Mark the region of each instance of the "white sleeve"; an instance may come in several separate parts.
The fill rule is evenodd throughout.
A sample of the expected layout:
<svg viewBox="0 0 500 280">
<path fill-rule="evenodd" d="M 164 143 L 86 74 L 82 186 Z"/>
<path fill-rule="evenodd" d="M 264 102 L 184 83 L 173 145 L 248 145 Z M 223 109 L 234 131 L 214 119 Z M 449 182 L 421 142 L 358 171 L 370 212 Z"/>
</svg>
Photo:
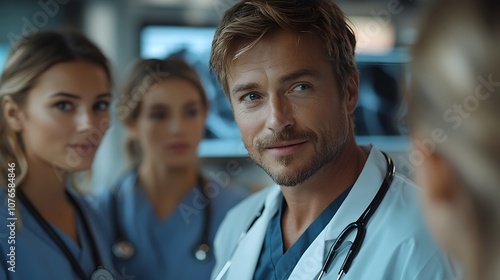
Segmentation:
<svg viewBox="0 0 500 280">
<path fill-rule="evenodd" d="M 383 279 L 402 280 L 419 280 L 423 279 L 428 280 L 453 280 L 457 279 L 454 273 L 448 258 L 437 249 L 433 250 L 428 246 L 436 246 L 433 244 L 427 244 L 420 242 L 416 242 L 415 239 L 410 239 L 400 245 L 398 249 L 393 256 L 391 261 L 393 269 L 386 271 L 392 275 L 386 275 Z"/>
</svg>

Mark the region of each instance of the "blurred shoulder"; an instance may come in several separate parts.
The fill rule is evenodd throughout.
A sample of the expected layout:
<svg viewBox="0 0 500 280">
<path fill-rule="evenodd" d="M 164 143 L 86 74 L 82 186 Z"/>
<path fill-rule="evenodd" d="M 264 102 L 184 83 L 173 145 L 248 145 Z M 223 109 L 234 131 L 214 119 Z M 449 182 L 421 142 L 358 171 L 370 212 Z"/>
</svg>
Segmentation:
<svg viewBox="0 0 500 280">
<path fill-rule="evenodd" d="M 250 192 L 243 188 L 235 186 L 228 186 L 224 187 L 212 181 L 210 181 L 207 186 L 206 190 L 206 194 L 214 203 L 218 207 L 225 209 L 226 211 L 233 207 L 250 195 Z"/>
<path fill-rule="evenodd" d="M 251 215 L 259 210 L 262 206 L 269 192 L 276 188 L 278 186 L 273 185 L 263 189 L 252 194 L 247 197 L 234 207 L 228 212 L 228 216 L 240 216 Z"/>
</svg>

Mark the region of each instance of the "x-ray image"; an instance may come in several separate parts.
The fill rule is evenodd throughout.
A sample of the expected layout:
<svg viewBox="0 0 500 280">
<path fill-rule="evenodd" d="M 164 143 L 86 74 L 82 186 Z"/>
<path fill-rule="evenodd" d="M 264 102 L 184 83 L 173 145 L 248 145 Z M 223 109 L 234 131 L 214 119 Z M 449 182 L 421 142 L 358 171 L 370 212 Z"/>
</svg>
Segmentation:
<svg viewBox="0 0 500 280">
<path fill-rule="evenodd" d="M 406 124 L 404 120 L 404 115 L 405 109 L 402 105 L 402 98 L 405 88 L 407 72 L 405 63 L 381 63 L 374 61 L 368 61 L 364 62 L 358 62 L 357 65 L 360 77 L 358 104 L 354 113 L 356 130 L 356 135 L 363 136 L 369 136 L 373 135 L 380 136 L 391 136 L 405 134 L 406 130 Z"/>
</svg>

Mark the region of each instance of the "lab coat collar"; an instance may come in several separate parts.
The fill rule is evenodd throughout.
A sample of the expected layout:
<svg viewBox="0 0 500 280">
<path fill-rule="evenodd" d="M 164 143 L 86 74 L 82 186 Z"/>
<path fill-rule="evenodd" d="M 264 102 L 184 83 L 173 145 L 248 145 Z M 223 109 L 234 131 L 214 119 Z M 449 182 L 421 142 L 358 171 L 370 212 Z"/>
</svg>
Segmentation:
<svg viewBox="0 0 500 280">
<path fill-rule="evenodd" d="M 369 155 L 361 173 L 353 186 L 351 190 L 339 209 L 326 228 L 325 241 L 332 241 L 336 239 L 344 228 L 349 224 L 357 220 L 368 206 L 375 196 L 383 182 L 387 169 L 387 162 L 383 153 L 373 146 L 371 145 L 362 147 Z"/>
<path fill-rule="evenodd" d="M 382 152 L 372 145 L 360 147 L 368 154 L 368 157 L 362 171 L 353 186 L 348 195 L 326 228 L 325 241 L 331 241 L 335 240 L 343 229 L 349 224 L 357 220 L 373 199 L 381 186 L 387 171 L 387 162 Z M 279 188 L 276 184 L 267 196 L 265 204 L 265 210 L 270 210 L 272 214 L 277 211 L 279 204 Z"/>
<path fill-rule="evenodd" d="M 387 162 L 382 152 L 372 145 L 360 146 L 368 155 L 368 157 L 362 171 L 353 186 L 348 195 L 330 222 L 325 229 L 326 232 L 324 241 L 334 241 L 345 227 L 349 224 L 357 220 L 373 199 L 381 186 L 387 171 Z M 270 210 L 272 215 L 277 211 L 279 204 L 279 200 L 280 188 L 276 184 L 266 197 L 265 207 L 265 211 Z"/>
<path fill-rule="evenodd" d="M 379 150 L 372 146 L 362 147 L 369 155 L 361 173 L 348 195 L 332 219 L 326 227 L 313 242 L 302 256 L 289 277 L 289 280 L 310 279 L 318 275 L 323 263 L 329 247 L 340 234 L 343 229 L 349 224 L 357 220 L 373 199 L 380 187 L 386 173 L 387 164 L 384 156 Z M 353 241 L 356 234 L 350 234 L 346 241 Z M 331 276 L 335 275 L 336 272 L 329 271 Z"/>
<path fill-rule="evenodd" d="M 326 246 L 325 243 L 336 239 L 342 230 L 351 222 L 356 221 L 372 200 L 383 181 L 387 165 L 384 155 L 379 150 L 372 146 L 361 147 L 369 154 L 367 160 L 361 173 L 350 192 L 333 218 L 322 233 L 321 233 L 302 257 L 289 279 L 306 279 L 300 275 L 304 271 L 308 271 L 307 275 L 315 275 L 320 269 Z M 273 185 L 266 197 L 264 210 L 261 216 L 250 229 L 244 238 L 243 238 L 235 251 L 232 259 L 234 260 L 229 270 L 227 279 L 235 279 L 248 280 L 252 279 L 259 257 L 263 240 L 269 223 L 272 217 L 278 209 L 281 190 L 279 186 Z M 308 258 L 311 254 L 316 261 L 312 263 L 303 261 L 307 256 Z M 304 264 L 307 268 L 303 269 Z"/>
<path fill-rule="evenodd" d="M 263 211 L 260 217 L 259 217 L 241 240 L 232 258 L 234 260 L 228 272 L 228 276 L 226 279 L 252 280 L 253 276 L 260 255 L 262 243 L 269 223 L 271 219 L 278 210 L 281 189 L 276 185 L 271 187 L 269 193 L 266 197 Z"/>
</svg>

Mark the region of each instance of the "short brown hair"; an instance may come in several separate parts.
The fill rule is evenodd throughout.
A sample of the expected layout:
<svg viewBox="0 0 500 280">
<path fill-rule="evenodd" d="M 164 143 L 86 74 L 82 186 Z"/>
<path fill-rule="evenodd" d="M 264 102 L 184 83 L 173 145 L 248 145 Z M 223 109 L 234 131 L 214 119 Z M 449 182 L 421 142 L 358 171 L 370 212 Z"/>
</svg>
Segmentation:
<svg viewBox="0 0 500 280">
<path fill-rule="evenodd" d="M 234 60 L 257 44 L 265 35 L 275 30 L 284 30 L 298 33 L 309 32 L 317 35 L 324 41 L 325 51 L 334 68 L 341 93 L 345 92 L 348 77 L 357 71 L 354 56 L 356 41 L 354 34 L 342 10 L 330 0 L 242 0 L 236 4 L 225 13 L 216 31 L 212 45 L 210 61 L 210 67 L 215 73 L 225 93 L 230 94 L 227 82 L 228 67 L 230 60 Z"/>
</svg>

